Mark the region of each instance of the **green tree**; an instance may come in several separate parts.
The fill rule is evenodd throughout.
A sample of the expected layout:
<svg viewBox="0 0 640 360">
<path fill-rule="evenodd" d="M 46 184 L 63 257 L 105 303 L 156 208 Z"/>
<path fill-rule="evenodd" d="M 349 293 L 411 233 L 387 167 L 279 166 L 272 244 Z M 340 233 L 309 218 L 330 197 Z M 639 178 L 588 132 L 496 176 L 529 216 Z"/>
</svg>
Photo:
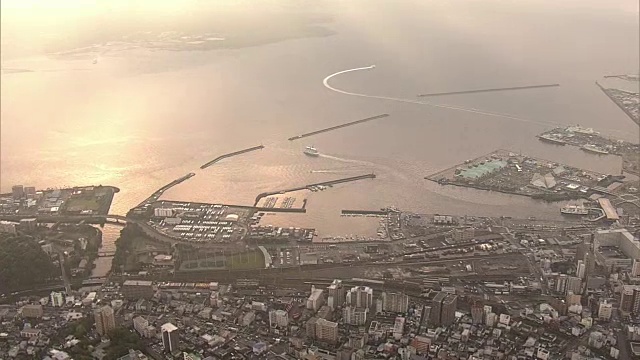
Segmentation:
<svg viewBox="0 0 640 360">
<path fill-rule="evenodd" d="M 7 291 L 20 288 L 26 288 L 59 277 L 60 275 L 59 269 L 54 265 L 49 257 L 41 248 L 34 238 L 27 236 L 17 236 L 9 234 L 0 234 L 0 291 Z"/>
</svg>

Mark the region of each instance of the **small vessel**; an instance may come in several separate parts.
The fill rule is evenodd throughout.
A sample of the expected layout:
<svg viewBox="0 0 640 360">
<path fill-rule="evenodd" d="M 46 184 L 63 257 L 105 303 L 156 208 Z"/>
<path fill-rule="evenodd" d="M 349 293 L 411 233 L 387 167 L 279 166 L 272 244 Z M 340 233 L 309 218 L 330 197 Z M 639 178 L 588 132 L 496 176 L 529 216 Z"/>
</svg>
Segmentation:
<svg viewBox="0 0 640 360">
<path fill-rule="evenodd" d="M 581 147 L 581 149 L 585 151 L 594 153 L 599 154 L 609 154 L 609 152 L 595 145 L 591 144 L 586 144 Z"/>
<path fill-rule="evenodd" d="M 305 154 L 309 156 L 313 156 L 315 157 L 319 156 L 319 152 L 318 151 L 315 147 L 311 146 L 307 146 L 304 151 L 304 155 Z"/>
<path fill-rule="evenodd" d="M 542 141 L 564 146 L 566 143 L 565 141 L 558 137 L 550 134 L 543 134 L 545 135 L 540 135 L 538 138 Z"/>
<path fill-rule="evenodd" d="M 563 207 L 562 207 L 560 211 L 562 214 L 573 215 L 587 215 L 589 214 L 589 210 L 583 206 L 581 205 L 567 205 Z"/>
</svg>

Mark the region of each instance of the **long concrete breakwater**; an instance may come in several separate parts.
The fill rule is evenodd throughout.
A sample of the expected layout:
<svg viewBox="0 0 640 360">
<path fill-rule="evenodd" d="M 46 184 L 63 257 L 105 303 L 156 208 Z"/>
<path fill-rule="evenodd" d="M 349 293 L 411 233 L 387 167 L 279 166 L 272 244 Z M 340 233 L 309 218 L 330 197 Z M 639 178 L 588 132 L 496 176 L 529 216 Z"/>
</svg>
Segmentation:
<svg viewBox="0 0 640 360">
<path fill-rule="evenodd" d="M 299 135 L 288 138 L 289 141 L 292 141 L 319 134 L 322 133 L 331 131 L 350 126 L 370 121 L 382 118 L 388 117 L 390 114 L 382 114 L 375 116 L 366 118 L 330 127 Z"/>
<path fill-rule="evenodd" d="M 539 88 L 556 87 L 560 86 L 560 84 L 543 84 L 539 85 L 534 85 L 511 87 L 495 88 L 481 89 L 460 91 L 431 93 L 419 94 L 418 97 L 431 97 L 449 95 L 469 94 L 476 93 L 492 92 L 505 91 L 522 90 Z"/>
<path fill-rule="evenodd" d="M 283 190 L 269 192 L 265 192 L 258 195 L 255 200 L 254 207 L 257 207 L 257 205 L 262 198 L 273 195 L 282 194 L 289 192 L 297 191 L 307 189 L 314 186 L 328 186 L 341 183 L 356 181 L 369 178 L 376 178 L 376 175 L 373 173 L 344 178 L 326 181 L 297 187 Z M 267 211 L 273 211 L 271 208 Z"/>
<path fill-rule="evenodd" d="M 204 169 L 218 162 L 223 159 L 239 155 L 257 150 L 263 149 L 265 147 L 262 145 L 258 145 L 260 146 L 256 146 L 229 153 L 220 156 L 200 166 L 201 169 Z"/>
<path fill-rule="evenodd" d="M 140 207 L 144 205 L 158 200 L 162 196 L 165 191 L 187 180 L 196 175 L 195 173 L 191 172 L 179 178 L 174 180 L 155 191 L 154 193 L 140 203 L 135 207 Z"/>
</svg>

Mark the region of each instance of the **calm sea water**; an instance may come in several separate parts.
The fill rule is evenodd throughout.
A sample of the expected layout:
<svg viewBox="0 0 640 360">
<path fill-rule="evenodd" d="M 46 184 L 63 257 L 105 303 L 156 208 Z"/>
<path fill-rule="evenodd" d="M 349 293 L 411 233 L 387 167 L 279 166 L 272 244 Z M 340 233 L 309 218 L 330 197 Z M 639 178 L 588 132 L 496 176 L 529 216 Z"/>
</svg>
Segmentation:
<svg viewBox="0 0 640 360">
<path fill-rule="evenodd" d="M 579 124 L 628 141 L 638 142 L 638 127 L 593 84 L 605 74 L 638 73 L 638 6 L 631 1 L 612 6 L 595 1 L 565 1 L 480 2 L 459 0 L 438 2 L 318 2 L 315 10 L 329 20 L 321 25 L 335 33 L 331 36 L 297 38 L 248 47 L 205 51 L 168 51 L 139 48 L 99 52 L 99 61 L 94 65 L 95 52 L 73 57 L 54 57 L 38 54 L 5 60 L 2 67 L 34 71 L 2 75 L 1 191 L 9 191 L 13 184 L 35 185 L 40 188 L 70 185 L 108 184 L 120 187 L 111 212 L 123 214 L 165 183 L 196 169 L 197 176 L 165 193 L 165 199 L 210 202 L 252 204 L 257 193 L 373 171 L 378 178 L 340 185 L 323 192 L 309 193 L 307 215 L 270 216 L 269 223 L 317 227 L 322 235 L 368 233 L 372 222 L 338 217 L 341 209 L 375 209 L 390 205 L 417 212 L 550 218 L 559 218 L 559 204 L 549 204 L 522 197 L 438 185 L 422 179 L 426 175 L 500 148 L 606 173 L 620 173 L 621 161 L 617 157 L 589 155 L 575 148 L 551 146 L 537 141 L 535 135 L 552 127 Z M 556 88 L 429 98 L 431 102 L 510 115 L 511 119 L 388 100 L 343 95 L 323 87 L 322 79 L 335 72 L 374 64 L 376 69 L 341 74 L 330 81 L 333 87 L 357 93 L 415 100 L 419 93 L 551 83 L 562 84 Z M 293 142 L 285 141 L 291 135 L 387 112 L 390 117 Z M 220 154 L 263 143 L 267 149 L 225 160 L 203 171 L 197 167 Z M 315 145 L 325 156 L 311 159 L 301 153 L 306 145 Z"/>
</svg>

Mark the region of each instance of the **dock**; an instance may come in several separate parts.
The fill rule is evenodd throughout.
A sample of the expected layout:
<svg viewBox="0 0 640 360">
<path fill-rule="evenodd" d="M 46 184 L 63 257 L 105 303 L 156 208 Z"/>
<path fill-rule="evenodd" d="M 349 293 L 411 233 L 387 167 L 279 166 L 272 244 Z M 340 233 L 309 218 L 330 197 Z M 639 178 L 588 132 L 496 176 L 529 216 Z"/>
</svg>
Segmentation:
<svg viewBox="0 0 640 360">
<path fill-rule="evenodd" d="M 278 194 L 282 194 L 295 191 L 304 190 L 314 186 L 328 186 L 341 183 L 350 182 L 356 181 L 369 178 L 376 178 L 376 175 L 373 173 L 344 178 L 306 185 L 288 189 L 269 192 L 265 192 L 258 195 L 255 200 L 254 207 L 256 207 L 260 200 L 265 197 Z M 280 211 L 292 211 L 295 209 L 280 209 Z M 274 211 L 274 209 L 269 208 L 268 212 L 269 211 Z"/>
<path fill-rule="evenodd" d="M 561 84 L 542 84 L 540 85 L 534 85 L 511 87 L 495 88 L 481 89 L 460 91 L 448 92 L 429 93 L 423 94 L 419 94 L 418 97 L 430 97 L 450 95 L 471 94 L 476 93 L 507 91 L 534 89 L 538 88 L 559 87 Z"/>
<path fill-rule="evenodd" d="M 331 131 L 350 126 L 378 119 L 388 117 L 390 114 L 382 114 L 375 116 L 366 118 L 330 127 L 306 133 L 288 138 L 289 141 L 293 141 L 307 137 L 308 137 L 322 133 Z"/>
<path fill-rule="evenodd" d="M 216 158 L 200 166 L 201 169 L 204 169 L 226 158 L 227 158 L 235 156 L 254 151 L 259 150 L 264 148 L 263 144 L 258 146 L 256 146 L 236 151 L 219 156 Z"/>
</svg>

